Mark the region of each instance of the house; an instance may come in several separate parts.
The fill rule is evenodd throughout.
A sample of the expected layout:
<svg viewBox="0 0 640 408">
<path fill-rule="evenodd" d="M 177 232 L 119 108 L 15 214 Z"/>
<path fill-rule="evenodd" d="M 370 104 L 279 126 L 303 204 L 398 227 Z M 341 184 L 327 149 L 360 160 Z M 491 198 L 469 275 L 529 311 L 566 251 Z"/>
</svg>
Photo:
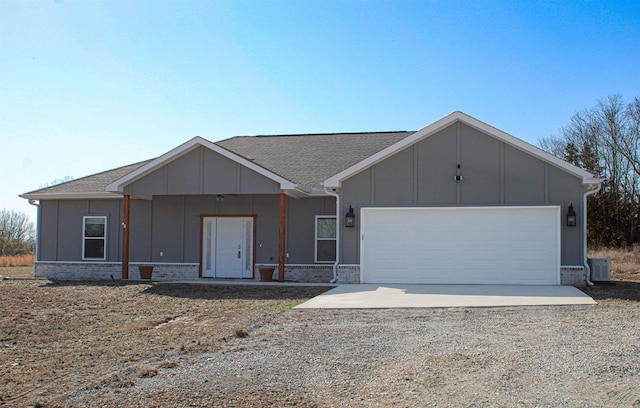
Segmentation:
<svg viewBox="0 0 640 408">
<path fill-rule="evenodd" d="M 310 282 L 368 283 L 561 284 L 584 285 L 589 280 L 586 259 L 586 197 L 599 189 L 601 181 L 591 174 L 461 112 L 455 112 L 418 131 L 238 137 L 214 143 L 198 136 L 156 158 L 21 195 L 38 206 L 36 276 L 56 278 L 138 278 L 137 265 L 155 265 L 154 278 L 167 280 L 212 278 L 255 279 L 260 266 L 274 266 L 276 279 Z"/>
</svg>

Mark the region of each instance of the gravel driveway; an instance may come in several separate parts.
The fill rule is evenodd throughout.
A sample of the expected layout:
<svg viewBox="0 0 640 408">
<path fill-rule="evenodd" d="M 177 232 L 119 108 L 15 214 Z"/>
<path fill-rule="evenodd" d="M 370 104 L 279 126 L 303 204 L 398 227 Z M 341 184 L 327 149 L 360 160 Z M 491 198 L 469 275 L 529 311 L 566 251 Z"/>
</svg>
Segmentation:
<svg viewBox="0 0 640 408">
<path fill-rule="evenodd" d="M 640 302 L 631 300 L 612 300 L 593 306 L 562 306 L 465 309 L 289 310 L 273 316 L 258 327 L 248 328 L 229 340 L 222 351 L 181 358 L 173 367 L 159 368 L 158 375 L 142 378 L 132 387 L 89 389 L 70 394 L 60 405 L 117 406 L 218 406 L 379 407 L 457 406 L 468 407 L 522 406 L 607 407 L 640 406 Z"/>
</svg>

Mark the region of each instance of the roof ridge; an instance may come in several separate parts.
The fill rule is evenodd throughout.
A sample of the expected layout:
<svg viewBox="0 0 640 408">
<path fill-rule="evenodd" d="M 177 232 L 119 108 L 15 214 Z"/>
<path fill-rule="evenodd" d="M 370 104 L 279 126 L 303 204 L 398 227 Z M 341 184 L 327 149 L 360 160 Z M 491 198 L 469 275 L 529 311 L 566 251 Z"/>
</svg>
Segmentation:
<svg viewBox="0 0 640 408">
<path fill-rule="evenodd" d="M 322 133 L 316 133 L 284 134 L 266 135 L 262 134 L 254 135 L 241 135 L 232 137 L 228 139 L 220 140 L 219 142 L 241 138 L 253 138 L 258 137 L 262 138 L 271 137 L 285 137 L 308 136 L 321 136 L 344 135 L 357 135 L 380 134 L 387 134 L 410 133 L 415 133 L 415 131 L 399 130 L 395 131 L 379 131 L 357 132 L 344 132 Z"/>
</svg>

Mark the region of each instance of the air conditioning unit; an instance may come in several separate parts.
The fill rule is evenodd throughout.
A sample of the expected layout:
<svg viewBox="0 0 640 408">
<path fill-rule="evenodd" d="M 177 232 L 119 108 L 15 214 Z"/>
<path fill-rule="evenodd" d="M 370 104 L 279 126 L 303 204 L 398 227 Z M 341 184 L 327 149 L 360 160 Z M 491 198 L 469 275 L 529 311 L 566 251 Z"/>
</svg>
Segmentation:
<svg viewBox="0 0 640 408">
<path fill-rule="evenodd" d="M 610 281 L 610 258 L 588 258 L 588 264 L 590 268 L 591 274 L 591 281 L 596 282 L 606 282 Z"/>
</svg>

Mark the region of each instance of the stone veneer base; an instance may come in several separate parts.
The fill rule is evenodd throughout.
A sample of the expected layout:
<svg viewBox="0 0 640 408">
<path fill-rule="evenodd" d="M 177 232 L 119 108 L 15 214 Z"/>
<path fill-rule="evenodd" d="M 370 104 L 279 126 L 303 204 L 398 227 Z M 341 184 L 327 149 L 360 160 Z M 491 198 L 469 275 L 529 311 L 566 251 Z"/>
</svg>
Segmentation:
<svg viewBox="0 0 640 408">
<path fill-rule="evenodd" d="M 312 283 L 329 283 L 333 278 L 333 264 L 297 264 L 295 265 L 285 265 L 285 281 Z M 359 265 L 339 265 L 337 271 L 337 283 L 360 283 Z M 256 264 L 254 276 L 256 280 L 260 280 L 259 267 L 274 267 L 273 281 L 278 279 L 279 269 L 277 264 Z"/>
<path fill-rule="evenodd" d="M 586 269 L 582 266 L 561 266 L 561 285 L 569 285 L 579 287 L 586 287 Z"/>
<path fill-rule="evenodd" d="M 91 280 L 114 279 L 122 279 L 122 268 L 121 263 L 117 262 L 111 263 L 107 262 L 103 263 L 67 262 L 37 262 L 35 265 L 35 276 L 41 278 L 71 280 Z M 199 279 L 199 264 L 165 264 L 143 263 L 129 263 L 129 279 L 134 280 L 141 279 L 137 265 L 154 265 L 152 279 L 160 281 L 191 280 Z"/>
<path fill-rule="evenodd" d="M 74 280 L 83 279 L 89 280 L 96 279 L 121 279 L 122 271 L 120 262 L 91 263 L 87 262 L 36 262 L 35 267 L 35 276 L 40 278 Z M 154 265 L 152 279 L 160 281 L 199 280 L 199 264 L 165 264 L 143 263 L 130 263 L 129 272 L 129 279 L 135 280 L 140 279 L 137 265 Z M 311 264 L 307 265 L 285 265 L 285 280 L 293 282 L 320 283 L 328 283 L 333 277 L 333 266 L 329 264 Z M 561 266 L 561 284 L 582 287 L 586 287 L 585 268 L 580 266 Z M 360 265 L 339 265 L 337 272 L 337 283 L 353 284 L 360 283 Z M 274 267 L 274 281 L 278 278 L 278 264 L 255 264 L 254 280 L 260 280 L 259 267 Z"/>
</svg>

